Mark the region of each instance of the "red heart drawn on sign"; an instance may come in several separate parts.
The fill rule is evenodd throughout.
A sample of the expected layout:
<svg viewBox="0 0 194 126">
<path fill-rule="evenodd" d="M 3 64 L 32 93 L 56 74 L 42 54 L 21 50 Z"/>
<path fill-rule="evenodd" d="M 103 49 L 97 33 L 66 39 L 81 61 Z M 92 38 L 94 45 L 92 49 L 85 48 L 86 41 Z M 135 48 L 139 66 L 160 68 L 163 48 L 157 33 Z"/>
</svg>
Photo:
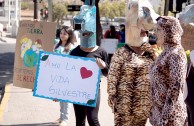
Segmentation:
<svg viewBox="0 0 194 126">
<path fill-rule="evenodd" d="M 92 76 L 92 74 L 93 74 L 91 70 L 87 70 L 85 67 L 81 67 L 80 71 L 82 79 L 88 78 Z"/>
</svg>

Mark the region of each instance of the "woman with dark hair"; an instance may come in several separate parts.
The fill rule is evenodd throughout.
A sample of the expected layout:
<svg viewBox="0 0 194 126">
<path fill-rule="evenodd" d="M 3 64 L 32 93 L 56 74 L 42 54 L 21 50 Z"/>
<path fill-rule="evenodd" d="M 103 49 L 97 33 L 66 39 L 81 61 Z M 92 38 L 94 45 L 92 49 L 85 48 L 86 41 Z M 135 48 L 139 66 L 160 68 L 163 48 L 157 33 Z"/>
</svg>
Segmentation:
<svg viewBox="0 0 194 126">
<path fill-rule="evenodd" d="M 117 31 L 116 32 L 115 26 L 111 25 L 109 30 L 106 31 L 104 35 L 104 38 L 117 39 L 118 39 L 118 42 L 120 42 L 120 36 Z M 113 55 L 114 54 L 108 54 L 109 60 L 110 62 L 111 60 L 111 59 Z"/>
<path fill-rule="evenodd" d="M 69 54 L 73 48 L 75 48 L 76 39 L 72 29 L 71 28 L 67 26 L 63 26 L 60 31 L 60 38 L 59 42 L 55 45 L 54 50 L 54 52 L 62 54 Z M 70 109 L 72 105 L 71 103 L 64 102 L 60 102 L 60 118 L 55 122 L 57 123 L 61 126 L 66 126 L 68 122 L 70 115 Z M 54 101 L 58 101 L 56 98 Z"/>
<path fill-rule="evenodd" d="M 119 39 L 117 40 L 120 41 L 120 37 L 118 33 L 115 28 L 115 26 L 111 25 L 109 30 L 106 31 L 104 37 L 105 38 Z"/>
<path fill-rule="evenodd" d="M 76 38 L 74 34 L 72 29 L 71 28 L 67 26 L 63 26 L 61 29 L 60 34 L 60 38 L 59 43 L 57 43 L 54 49 L 54 52 L 61 53 L 69 54 L 70 50 L 72 50 L 74 48 L 76 40 Z"/>
</svg>

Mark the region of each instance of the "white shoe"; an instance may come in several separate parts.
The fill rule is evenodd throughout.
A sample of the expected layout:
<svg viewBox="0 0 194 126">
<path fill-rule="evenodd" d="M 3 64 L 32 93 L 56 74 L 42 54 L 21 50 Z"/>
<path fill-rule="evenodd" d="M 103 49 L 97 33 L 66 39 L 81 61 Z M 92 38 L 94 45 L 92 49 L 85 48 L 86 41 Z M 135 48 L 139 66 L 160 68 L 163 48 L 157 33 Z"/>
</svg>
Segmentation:
<svg viewBox="0 0 194 126">
<path fill-rule="evenodd" d="M 68 126 L 66 121 L 63 120 L 63 122 L 62 120 L 59 126 Z"/>
</svg>

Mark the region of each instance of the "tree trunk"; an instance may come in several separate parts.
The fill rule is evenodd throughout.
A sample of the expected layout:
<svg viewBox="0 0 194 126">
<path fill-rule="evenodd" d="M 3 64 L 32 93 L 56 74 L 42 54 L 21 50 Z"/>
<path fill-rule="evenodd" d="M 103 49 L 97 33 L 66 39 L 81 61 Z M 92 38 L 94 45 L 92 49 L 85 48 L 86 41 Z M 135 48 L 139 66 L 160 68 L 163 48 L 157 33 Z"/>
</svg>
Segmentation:
<svg viewBox="0 0 194 126">
<path fill-rule="evenodd" d="M 99 0 L 96 0 L 95 3 L 97 11 L 96 9 L 97 13 L 96 11 L 96 25 L 97 33 L 96 37 L 97 41 L 97 45 L 100 46 L 101 42 L 101 38 L 103 37 L 102 32 L 102 28 L 100 22 L 100 18 L 99 5 L 98 7 Z"/>
</svg>

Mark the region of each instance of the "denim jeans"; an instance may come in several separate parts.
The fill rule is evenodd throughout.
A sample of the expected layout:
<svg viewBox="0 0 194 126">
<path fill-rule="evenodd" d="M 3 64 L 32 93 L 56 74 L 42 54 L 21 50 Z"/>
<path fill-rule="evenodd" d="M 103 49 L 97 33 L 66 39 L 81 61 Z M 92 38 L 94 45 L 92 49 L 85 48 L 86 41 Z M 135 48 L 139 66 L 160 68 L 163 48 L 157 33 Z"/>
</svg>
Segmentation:
<svg viewBox="0 0 194 126">
<path fill-rule="evenodd" d="M 70 113 L 72 105 L 71 103 L 64 102 L 60 102 L 60 117 L 61 121 L 68 121 L 70 117 Z"/>
</svg>

